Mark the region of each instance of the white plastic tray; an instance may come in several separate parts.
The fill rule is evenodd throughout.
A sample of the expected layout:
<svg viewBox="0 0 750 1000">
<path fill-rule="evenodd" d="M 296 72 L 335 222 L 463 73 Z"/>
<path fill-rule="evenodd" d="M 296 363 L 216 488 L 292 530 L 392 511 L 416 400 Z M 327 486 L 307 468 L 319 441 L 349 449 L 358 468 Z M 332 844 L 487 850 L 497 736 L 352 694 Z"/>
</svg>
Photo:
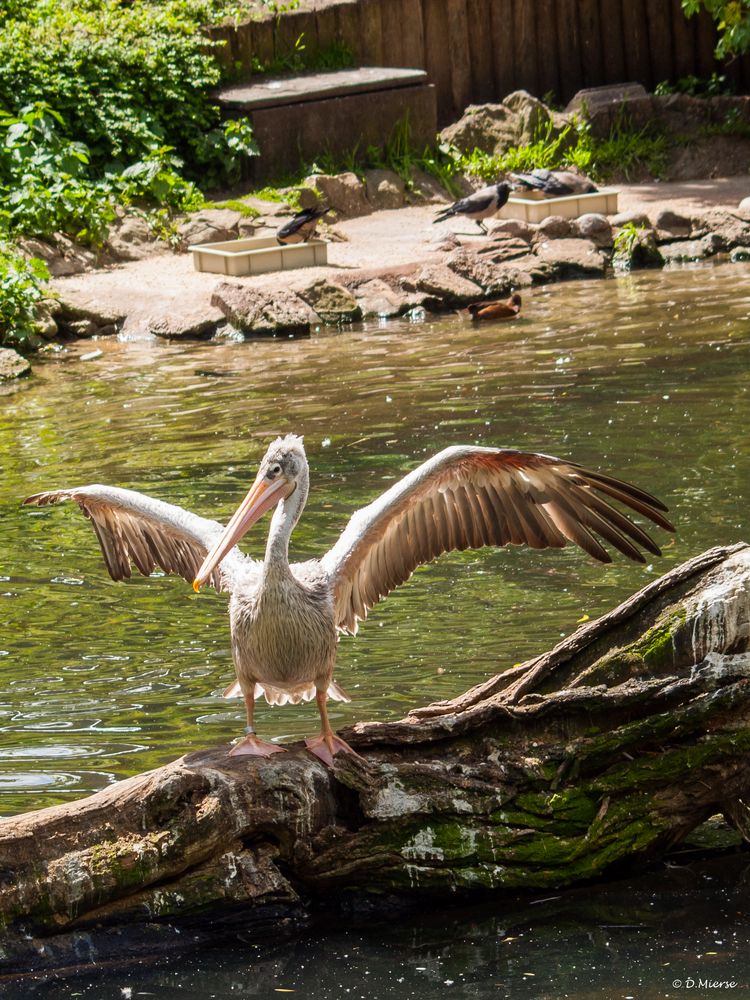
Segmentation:
<svg viewBox="0 0 750 1000">
<path fill-rule="evenodd" d="M 576 218 L 586 213 L 616 214 L 618 210 L 618 189 L 605 188 L 593 193 L 558 197 L 546 197 L 540 192 L 516 193 L 510 197 L 499 213 L 500 218 L 521 220 L 530 223 L 538 223 L 550 216 L 561 216 L 567 218 Z"/>
<path fill-rule="evenodd" d="M 309 266 L 323 265 L 327 264 L 327 242 L 313 239 L 306 243 L 281 246 L 273 236 L 196 245 L 187 248 L 193 253 L 194 268 L 198 271 L 237 276 L 263 273 Z"/>
</svg>

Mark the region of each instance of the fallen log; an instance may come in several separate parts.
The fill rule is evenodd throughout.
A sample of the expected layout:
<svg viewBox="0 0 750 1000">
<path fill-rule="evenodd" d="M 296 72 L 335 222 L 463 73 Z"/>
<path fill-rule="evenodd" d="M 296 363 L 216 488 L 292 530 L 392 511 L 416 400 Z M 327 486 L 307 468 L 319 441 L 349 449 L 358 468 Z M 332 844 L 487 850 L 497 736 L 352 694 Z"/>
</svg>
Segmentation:
<svg viewBox="0 0 750 1000">
<path fill-rule="evenodd" d="M 0 956 L 6 972 L 116 953 L 124 927 L 131 947 L 146 950 L 174 941 L 181 928 L 219 927 L 236 919 L 254 931 L 302 922 L 322 901 L 382 899 L 385 893 L 416 896 L 556 888 L 597 877 L 617 863 L 659 856 L 717 811 L 750 838 L 750 548 L 744 543 L 707 551 L 648 585 L 608 614 L 583 626 L 553 649 L 448 701 L 414 710 L 400 722 L 358 724 L 343 734 L 365 759 L 339 755 L 331 771 L 302 749 L 265 759 L 227 757 L 226 747 L 195 753 L 71 804 L 41 810 L 0 821 Z"/>
</svg>

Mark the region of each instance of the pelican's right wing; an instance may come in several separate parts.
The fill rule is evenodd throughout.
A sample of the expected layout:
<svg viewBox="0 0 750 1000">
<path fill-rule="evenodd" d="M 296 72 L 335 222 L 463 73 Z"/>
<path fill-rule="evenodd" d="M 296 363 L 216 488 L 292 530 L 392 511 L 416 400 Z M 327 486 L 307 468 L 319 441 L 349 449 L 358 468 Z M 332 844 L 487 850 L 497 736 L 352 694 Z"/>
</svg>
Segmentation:
<svg viewBox="0 0 750 1000">
<path fill-rule="evenodd" d="M 131 562 L 147 577 L 158 566 L 167 573 L 178 574 L 191 583 L 208 552 L 224 529 L 218 522 L 200 517 L 178 506 L 169 504 L 135 491 L 99 485 L 87 486 L 39 493 L 24 500 L 24 504 L 42 506 L 68 500 L 74 501 L 91 521 L 97 536 L 110 577 L 116 581 L 131 577 Z M 236 581 L 246 575 L 252 562 L 235 547 L 214 571 L 208 582 L 218 590 L 232 590 Z"/>
</svg>

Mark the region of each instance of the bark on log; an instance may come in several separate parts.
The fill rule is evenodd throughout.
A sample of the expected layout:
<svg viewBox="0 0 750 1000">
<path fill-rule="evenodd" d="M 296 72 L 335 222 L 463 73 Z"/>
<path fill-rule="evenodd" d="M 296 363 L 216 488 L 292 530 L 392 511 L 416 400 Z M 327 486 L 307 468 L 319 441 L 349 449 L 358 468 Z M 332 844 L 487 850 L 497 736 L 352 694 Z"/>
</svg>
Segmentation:
<svg viewBox="0 0 750 1000">
<path fill-rule="evenodd" d="M 708 551 L 650 584 L 606 616 L 585 625 L 551 651 L 448 701 L 413 711 L 401 722 L 359 724 L 343 734 L 366 758 L 339 757 L 331 771 L 302 749 L 267 759 L 228 758 L 224 747 L 194 754 L 70 804 L 0 821 L 0 955 L 3 971 L 86 959 L 94 947 L 100 959 L 121 947 L 116 936 L 127 924 L 130 948 L 150 949 L 173 941 L 177 930 L 240 919 L 245 930 L 303 920 L 321 901 L 390 893 L 416 895 L 561 887 L 600 875 L 617 862 L 661 854 L 715 812 L 721 812 L 749 840 L 750 732 L 750 546 L 743 544 Z"/>
</svg>

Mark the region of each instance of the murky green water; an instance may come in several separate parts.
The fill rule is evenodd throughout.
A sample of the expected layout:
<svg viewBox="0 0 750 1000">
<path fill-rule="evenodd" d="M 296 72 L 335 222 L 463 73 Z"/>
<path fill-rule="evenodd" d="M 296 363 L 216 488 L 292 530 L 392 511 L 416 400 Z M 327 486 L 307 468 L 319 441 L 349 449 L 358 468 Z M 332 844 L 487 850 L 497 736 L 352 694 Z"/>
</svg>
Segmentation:
<svg viewBox="0 0 750 1000">
<path fill-rule="evenodd" d="M 445 557 L 425 569 L 375 610 L 357 638 L 341 641 L 337 677 L 355 698 L 350 706 L 332 706 L 334 723 L 401 717 L 410 707 L 458 694 L 466 687 L 551 646 L 585 615 L 595 617 L 653 577 L 711 545 L 750 538 L 750 441 L 747 434 L 750 345 L 750 266 L 739 265 L 679 270 L 541 288 L 526 297 L 523 321 L 469 328 L 459 318 L 369 325 L 306 340 L 173 346 L 149 341 L 77 345 L 37 368 L 33 379 L 9 388 L 0 399 L 2 549 L 0 568 L 0 815 L 76 798 L 192 750 L 232 740 L 244 726 L 241 702 L 224 702 L 219 693 L 232 678 L 225 597 L 193 590 L 180 579 L 152 578 L 114 584 L 106 574 L 92 529 L 72 506 L 40 510 L 19 507 L 20 498 L 45 488 L 101 482 L 139 489 L 206 515 L 226 519 L 243 496 L 270 437 L 289 430 L 304 434 L 313 474 L 310 502 L 291 546 L 300 559 L 322 552 L 333 542 L 349 515 L 432 452 L 456 442 L 515 446 L 561 454 L 635 481 L 667 501 L 679 530 L 674 541 L 661 533 L 665 557 L 643 568 L 618 557 L 609 568 L 594 564 L 578 551 L 489 550 Z M 263 707 L 256 718 L 262 736 L 296 739 L 318 731 L 314 706 Z M 265 523 L 246 539 L 251 552 L 263 553 Z M 222 985 L 190 996 L 234 995 Z M 494 996 L 487 980 L 486 991 L 453 993 L 459 996 Z M 433 996 L 419 981 L 409 996 Z M 79 360 L 95 346 L 104 352 L 98 359 Z M 408 961 L 420 964 L 416 945 Z"/>
<path fill-rule="evenodd" d="M 710 545 L 749 537 L 750 442 L 747 435 L 750 340 L 750 266 L 724 266 L 553 286 L 528 295 L 522 322 L 468 327 L 458 317 L 419 323 L 399 322 L 319 335 L 309 340 L 171 346 L 157 342 L 100 342 L 101 357 L 80 361 L 93 345 L 85 343 L 57 356 L 0 399 L 2 459 L 0 606 L 0 814 L 66 801 L 195 749 L 235 738 L 244 724 L 241 701 L 225 702 L 219 694 L 232 677 L 225 598 L 207 591 L 197 596 L 180 578 L 141 578 L 117 584 L 108 579 L 91 526 L 73 506 L 39 510 L 19 507 L 20 498 L 45 488 L 100 482 L 139 489 L 206 515 L 226 519 L 244 494 L 269 438 L 288 429 L 304 434 L 312 469 L 311 499 L 291 546 L 300 559 L 323 552 L 353 512 L 432 452 L 456 442 L 510 445 L 565 455 L 633 480 L 665 499 L 680 530 L 675 541 L 659 531 L 666 555 L 644 569 L 619 557 L 608 568 L 593 563 L 578 551 L 489 550 L 443 557 L 378 606 L 357 638 L 341 641 L 337 677 L 355 698 L 349 706 L 333 706 L 336 723 L 401 716 L 409 707 L 448 696 L 553 644 L 584 615 L 596 616 L 654 576 Z M 259 729 L 272 738 L 297 738 L 318 731 L 314 706 L 263 708 L 258 711 Z M 249 550 L 262 554 L 267 520 L 247 536 Z"/>
</svg>

